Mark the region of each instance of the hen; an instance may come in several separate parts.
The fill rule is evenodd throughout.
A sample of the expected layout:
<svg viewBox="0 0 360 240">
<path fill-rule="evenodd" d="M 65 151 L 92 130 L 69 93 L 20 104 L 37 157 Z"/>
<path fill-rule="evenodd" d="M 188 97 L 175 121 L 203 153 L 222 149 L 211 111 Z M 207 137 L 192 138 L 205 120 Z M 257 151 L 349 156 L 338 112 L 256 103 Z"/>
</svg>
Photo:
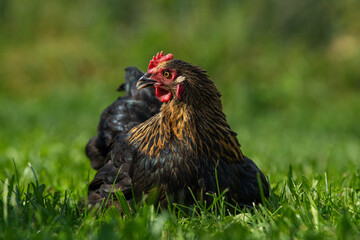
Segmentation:
<svg viewBox="0 0 360 240">
<path fill-rule="evenodd" d="M 211 201 L 207 193 L 222 192 L 227 189 L 226 198 L 231 203 L 246 206 L 261 202 L 261 195 L 268 198 L 269 192 L 269 185 L 264 176 L 253 161 L 243 155 L 235 134 L 231 129 L 222 110 L 221 95 L 213 83 L 208 77 L 205 71 L 182 60 L 174 59 L 172 54 L 163 55 L 161 51 L 150 62 L 147 72 L 141 78 L 138 69 L 132 68 L 127 70 L 125 87 L 127 96 L 120 98 L 105 110 L 101 117 L 97 135 L 87 144 L 87 154 L 91 161 L 92 166 L 99 170 L 89 186 L 88 195 L 88 202 L 91 206 L 101 204 L 111 193 L 112 203 L 119 207 L 114 191 L 122 191 L 128 201 L 139 199 L 145 195 L 154 195 L 156 203 L 165 206 L 170 201 L 190 204 L 194 202 L 193 192 L 197 197 Z M 158 99 L 162 102 L 161 108 Z"/>
</svg>

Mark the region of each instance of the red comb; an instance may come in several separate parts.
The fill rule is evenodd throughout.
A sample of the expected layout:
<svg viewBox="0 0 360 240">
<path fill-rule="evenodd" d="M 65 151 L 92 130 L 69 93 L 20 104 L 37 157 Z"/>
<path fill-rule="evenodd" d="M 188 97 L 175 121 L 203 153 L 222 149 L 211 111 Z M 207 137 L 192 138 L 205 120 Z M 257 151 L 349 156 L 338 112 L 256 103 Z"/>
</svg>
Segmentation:
<svg viewBox="0 0 360 240">
<path fill-rule="evenodd" d="M 152 61 L 151 59 L 148 67 L 148 72 L 150 72 L 160 64 L 161 62 L 166 61 L 173 59 L 173 54 L 170 53 L 166 55 L 163 54 L 163 51 L 159 52 L 161 53 L 157 53 L 157 55 L 153 57 Z"/>
</svg>

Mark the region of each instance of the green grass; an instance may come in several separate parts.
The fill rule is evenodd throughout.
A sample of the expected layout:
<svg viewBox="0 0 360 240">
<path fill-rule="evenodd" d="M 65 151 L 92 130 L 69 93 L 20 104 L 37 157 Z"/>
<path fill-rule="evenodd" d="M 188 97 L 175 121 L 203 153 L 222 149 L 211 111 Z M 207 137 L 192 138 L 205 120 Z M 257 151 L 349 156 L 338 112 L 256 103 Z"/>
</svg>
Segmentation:
<svg viewBox="0 0 360 240">
<path fill-rule="evenodd" d="M 360 239 L 360 67 L 360 46 L 359 3 L 351 0 L 339 1 L 295 0 L 291 2 L 260 0 L 255 5 L 253 1 L 214 0 L 148 1 L 79 0 L 75 1 L 60 0 L 56 1 L 35 0 L 25 3 L 14 0 L 2 0 L 0 7 L 0 239 L 120 239 L 241 239 Z M 255 161 L 271 182 L 271 194 L 268 202 L 252 211 L 242 211 L 227 213 L 221 197 L 216 197 L 217 203 L 207 208 L 199 204 L 183 212 L 176 206 L 160 212 L 151 205 L 143 204 L 123 217 L 114 209 L 99 213 L 81 209 L 86 199 L 88 185 L 95 173 L 84 153 L 85 144 L 94 135 L 101 111 L 119 96 L 115 90 L 122 81 L 125 67 L 133 64 L 145 70 L 151 56 L 160 50 L 205 68 L 222 93 L 223 107 L 232 128 L 236 131 L 244 153 Z"/>
<path fill-rule="evenodd" d="M 221 197 L 214 197 L 214 203 L 209 206 L 204 206 L 199 203 L 187 211 L 175 206 L 161 212 L 155 210 L 153 205 L 144 205 L 137 207 L 133 213 L 126 211 L 123 217 L 115 207 L 99 212 L 79 209 L 79 205 L 66 190 L 64 193 L 46 191 L 46 186 L 38 182 L 33 168 L 29 166 L 36 180 L 24 186 L 19 186 L 19 175 L 5 180 L 1 209 L 3 213 L 2 224 L 2 238 L 6 239 L 41 238 L 72 238 L 109 239 L 138 239 L 181 238 L 191 239 L 195 238 L 236 239 L 245 237 L 252 238 L 286 239 L 290 238 L 321 239 L 359 239 L 358 225 L 360 221 L 359 193 L 355 190 L 360 185 L 359 170 L 348 176 L 348 180 L 339 181 L 337 185 L 330 181 L 326 173 L 314 177 L 311 182 L 305 176 L 295 181 L 291 167 L 285 180 L 275 186 L 268 202 L 252 211 L 244 210 L 229 213 L 225 208 L 226 204 Z"/>
</svg>

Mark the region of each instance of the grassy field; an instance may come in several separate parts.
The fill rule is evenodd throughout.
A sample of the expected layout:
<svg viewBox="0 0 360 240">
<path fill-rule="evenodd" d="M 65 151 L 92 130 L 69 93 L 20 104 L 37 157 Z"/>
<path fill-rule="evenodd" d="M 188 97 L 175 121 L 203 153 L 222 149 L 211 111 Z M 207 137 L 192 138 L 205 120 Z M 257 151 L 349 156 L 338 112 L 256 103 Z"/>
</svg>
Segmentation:
<svg viewBox="0 0 360 240">
<path fill-rule="evenodd" d="M 360 239 L 360 67 L 360 28 L 359 3 L 352 1 L 294 1 L 290 4 L 282 1 L 260 1 L 255 5 L 250 1 L 191 1 L 137 1 L 121 1 L 105 0 L 56 1 L 34 0 L 25 5 L 19 1 L 2 0 L 0 6 L 0 239 L 53 239 L 170 239 Z M 224 109 L 232 128 L 236 131 L 244 153 L 255 161 L 270 180 L 272 191 L 269 201 L 255 210 L 227 214 L 220 196 L 212 206 L 195 205 L 191 211 L 181 212 L 176 206 L 161 212 L 150 205 L 139 206 L 133 214 L 128 213 L 123 217 L 114 209 L 99 213 L 80 210 L 87 195 L 87 186 L 95 173 L 84 153 L 85 144 L 94 135 L 101 111 L 118 97 L 117 86 L 123 81 L 124 67 L 134 64 L 145 71 L 150 58 L 160 49 L 206 69 L 222 93 Z"/>
</svg>

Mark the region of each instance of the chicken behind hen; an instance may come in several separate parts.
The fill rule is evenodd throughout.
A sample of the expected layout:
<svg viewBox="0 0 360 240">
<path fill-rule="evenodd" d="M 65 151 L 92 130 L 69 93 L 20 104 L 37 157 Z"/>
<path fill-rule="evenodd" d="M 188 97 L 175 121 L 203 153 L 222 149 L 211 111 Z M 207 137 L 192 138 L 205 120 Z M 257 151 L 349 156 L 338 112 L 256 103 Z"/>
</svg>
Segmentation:
<svg viewBox="0 0 360 240">
<path fill-rule="evenodd" d="M 98 126 L 98 134 L 90 140 L 86 146 L 86 154 L 90 160 L 93 168 L 98 170 L 100 168 L 106 163 L 108 154 L 112 148 L 114 141 L 120 138 L 135 126 L 143 122 L 160 111 L 161 102 L 157 99 L 153 90 L 148 88 L 139 90 L 136 86 L 138 80 L 144 73 L 135 67 L 129 67 L 125 69 L 125 83 L 121 84 L 117 90 L 122 92 L 124 90 L 126 95 L 124 97 L 120 97 L 103 111 Z"/>
</svg>

